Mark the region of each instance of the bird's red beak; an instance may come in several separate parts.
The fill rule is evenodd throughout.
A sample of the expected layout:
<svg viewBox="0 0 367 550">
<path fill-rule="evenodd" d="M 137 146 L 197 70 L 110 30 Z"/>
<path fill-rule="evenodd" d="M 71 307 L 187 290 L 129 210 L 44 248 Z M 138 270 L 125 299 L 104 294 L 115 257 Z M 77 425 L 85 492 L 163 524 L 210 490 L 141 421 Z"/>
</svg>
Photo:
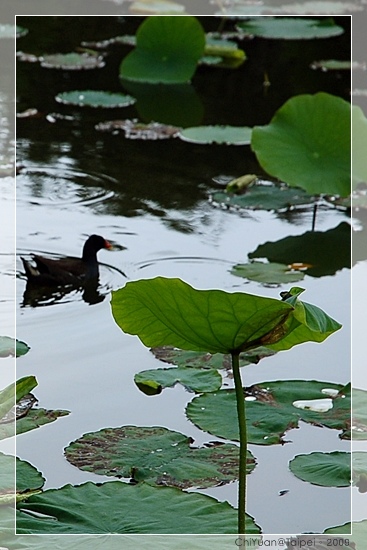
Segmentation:
<svg viewBox="0 0 367 550">
<path fill-rule="evenodd" d="M 113 247 L 113 246 L 109 241 L 105 240 L 104 248 L 105 247 L 107 249 L 112 249 Z"/>
</svg>

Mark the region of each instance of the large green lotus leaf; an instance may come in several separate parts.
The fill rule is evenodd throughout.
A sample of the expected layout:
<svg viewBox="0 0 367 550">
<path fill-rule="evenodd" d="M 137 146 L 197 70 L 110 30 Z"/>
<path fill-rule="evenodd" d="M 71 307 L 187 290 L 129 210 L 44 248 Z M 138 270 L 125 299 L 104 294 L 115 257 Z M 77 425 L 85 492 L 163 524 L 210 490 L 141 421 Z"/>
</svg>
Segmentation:
<svg viewBox="0 0 367 550">
<path fill-rule="evenodd" d="M 304 273 L 293 269 L 287 265 L 273 262 L 267 263 L 259 261 L 253 261 L 246 264 L 237 264 L 230 271 L 233 275 L 262 283 L 273 284 L 280 284 L 297 282 L 304 278 Z"/>
<path fill-rule="evenodd" d="M 365 390 L 357 389 L 353 388 L 352 393 L 352 439 L 355 440 L 367 440 L 367 393 Z"/>
<path fill-rule="evenodd" d="M 352 108 L 352 177 L 353 185 L 355 186 L 359 183 L 367 183 L 367 163 L 365 151 L 365 145 L 367 141 L 367 120 L 362 110 L 359 106 L 354 105 Z M 353 197 L 353 206 L 358 206 L 358 199 Z"/>
<path fill-rule="evenodd" d="M 347 389 L 340 385 L 317 381 L 288 380 L 265 382 L 245 389 L 246 405 L 247 430 L 249 443 L 266 445 L 284 443 L 284 435 L 287 430 L 297 427 L 300 420 L 313 424 L 321 425 L 326 427 L 343 431 L 342 438 L 347 437 L 350 425 L 350 396 Z M 206 394 L 196 397 L 188 404 L 186 411 L 188 418 L 201 429 L 224 439 L 239 440 L 237 419 L 236 398 L 234 390 L 221 390 L 215 393 Z M 324 412 L 297 407 L 292 403 L 301 401 L 312 402 L 317 406 L 319 402 L 313 400 L 328 399 L 330 395 L 322 390 L 334 390 L 336 396 L 330 398 L 332 406 L 328 411 Z"/>
<path fill-rule="evenodd" d="M 238 28 L 248 34 L 258 36 L 263 38 L 296 40 L 301 39 L 310 39 L 331 37 L 340 35 L 344 32 L 343 28 L 335 24 L 332 18 L 320 20 L 303 17 L 299 18 L 283 17 L 258 17 L 238 24 Z"/>
<path fill-rule="evenodd" d="M 184 141 L 200 144 L 211 144 L 242 145 L 250 144 L 251 138 L 252 128 L 247 127 L 225 126 L 216 125 L 218 126 L 208 125 L 210 126 L 202 126 L 185 128 L 179 132 L 178 137 Z"/>
<path fill-rule="evenodd" d="M 107 428 L 99 431 L 85 434 L 66 448 L 65 454 L 68 461 L 82 470 L 104 475 L 127 478 L 132 477 L 138 481 L 144 481 L 152 485 L 177 487 L 183 489 L 194 487 L 206 488 L 229 482 L 237 479 L 238 473 L 239 448 L 235 445 L 212 442 L 200 448 L 192 447 L 192 439 L 180 433 L 161 427 L 122 426 L 117 428 Z M 247 474 L 255 467 L 255 461 L 252 455 L 248 451 L 247 466 Z"/>
<path fill-rule="evenodd" d="M 298 188 L 290 188 L 286 186 L 280 186 L 275 184 L 271 185 L 266 185 L 258 183 L 247 188 L 244 194 L 234 194 L 227 192 L 220 191 L 213 194 L 212 199 L 216 202 L 228 206 L 257 210 L 279 210 L 288 209 L 292 206 L 313 204 L 317 200 L 302 189 Z"/>
<path fill-rule="evenodd" d="M 268 346 L 277 351 L 286 350 L 300 343 L 311 341 L 321 342 L 342 326 L 319 308 L 298 300 L 298 295 L 304 290 L 294 286 L 288 293 L 290 297 L 281 301 L 244 293 L 230 293 L 219 290 L 196 290 L 180 279 L 157 278 L 130 282 L 123 288 L 113 292 L 111 301 L 112 313 L 116 322 L 125 333 L 137 335 L 146 346 L 151 347 L 170 345 L 181 349 L 214 353 L 226 353 L 239 352 L 263 345 Z"/>
<path fill-rule="evenodd" d="M 144 483 L 133 485 L 115 481 L 96 485 L 90 482 L 74 487 L 68 484 L 60 489 L 48 490 L 41 494 L 30 497 L 27 502 L 18 504 L 17 521 L 17 534 L 104 534 L 108 533 L 119 534 L 232 534 L 237 532 L 237 511 L 226 502 L 219 502 L 205 495 L 184 492 L 176 488 L 164 487 L 156 488 Z M 246 534 L 259 533 L 259 529 L 251 517 L 246 516 Z"/>
<path fill-rule="evenodd" d="M 176 349 L 170 346 L 162 346 L 150 350 L 156 358 L 164 362 L 174 364 L 181 367 L 209 368 L 221 370 L 224 369 L 229 371 L 232 367 L 230 354 L 214 354 L 182 350 Z M 262 358 L 272 356 L 275 352 L 263 346 L 239 354 L 239 360 L 240 368 L 249 364 L 257 364 Z"/>
<path fill-rule="evenodd" d="M 19 357 L 26 354 L 30 348 L 27 344 L 19 340 L 6 336 L 0 336 L 0 357 L 5 358 L 3 357 L 14 356 Z"/>
<path fill-rule="evenodd" d="M 244 293 L 229 293 L 219 290 L 197 290 L 181 280 L 159 277 L 149 280 L 141 280 L 127 283 L 125 287 L 112 293 L 112 312 L 116 322 L 124 332 L 138 335 L 142 342 L 149 347 L 169 345 L 185 350 L 229 353 L 245 345 L 250 347 L 250 343 L 263 344 L 260 340 L 279 327 L 293 310 L 293 307 L 285 302 Z"/>
<path fill-rule="evenodd" d="M 122 108 L 133 104 L 136 100 L 131 96 L 125 94 L 106 92 L 107 91 L 89 90 L 75 90 L 71 91 L 60 93 L 55 97 L 56 101 L 63 104 L 70 105 L 75 105 L 81 107 L 87 106 L 97 108 L 101 107 L 106 108 Z"/>
<path fill-rule="evenodd" d="M 300 186 L 309 193 L 338 195 L 345 196 L 350 195 L 351 131 L 351 107 L 349 103 L 338 97 L 321 92 L 314 95 L 305 94 L 293 97 L 277 110 L 269 125 L 253 127 L 251 145 L 262 167 L 270 174 L 284 181 L 291 186 Z"/>
<path fill-rule="evenodd" d="M 176 367 L 171 368 L 162 368 L 143 371 L 136 374 L 134 378 L 135 384 L 145 393 L 150 394 L 160 393 L 163 388 L 173 387 L 178 383 L 185 387 L 189 391 L 198 393 L 215 391 L 221 388 L 222 378 L 216 370 L 204 368 Z"/>
<path fill-rule="evenodd" d="M 192 77 L 196 69 L 198 61 L 203 54 L 205 45 L 205 34 L 198 20 L 191 16 L 180 17 L 174 16 L 153 16 L 145 19 L 136 33 L 137 43 L 136 48 L 124 58 L 120 67 L 120 76 L 125 79 L 153 83 L 163 83 L 170 84 L 188 82 Z"/>
<path fill-rule="evenodd" d="M 342 325 L 330 317 L 321 309 L 314 305 L 298 300 L 297 291 L 302 292 L 304 290 L 297 287 L 291 287 L 290 296 L 284 300 L 295 306 L 295 312 L 286 321 L 283 328 L 285 336 L 274 343 L 269 343 L 269 347 L 276 351 L 283 351 L 289 349 L 298 344 L 311 341 L 319 343 L 323 342 L 326 338 L 341 328 Z M 294 292 L 295 296 L 291 296 L 292 292 Z"/>
<path fill-rule="evenodd" d="M 301 235 L 293 236 L 289 236 L 277 241 L 270 241 L 258 246 L 255 251 L 248 254 L 249 259 L 260 258 L 265 258 L 270 262 L 277 262 L 288 265 L 297 264 L 304 265 L 307 269 L 307 275 L 315 277 L 319 277 L 327 275 L 334 275 L 338 270 L 351 267 L 351 227 L 347 222 L 342 222 L 335 228 L 330 229 L 326 231 L 308 231 Z M 339 251 L 335 255 L 335 250 Z"/>
<path fill-rule="evenodd" d="M 343 487 L 351 485 L 351 454 L 346 452 L 335 451 L 330 453 L 316 452 L 308 454 L 297 455 L 289 464 L 289 468 L 296 477 L 313 484 L 329 487 Z"/>
</svg>

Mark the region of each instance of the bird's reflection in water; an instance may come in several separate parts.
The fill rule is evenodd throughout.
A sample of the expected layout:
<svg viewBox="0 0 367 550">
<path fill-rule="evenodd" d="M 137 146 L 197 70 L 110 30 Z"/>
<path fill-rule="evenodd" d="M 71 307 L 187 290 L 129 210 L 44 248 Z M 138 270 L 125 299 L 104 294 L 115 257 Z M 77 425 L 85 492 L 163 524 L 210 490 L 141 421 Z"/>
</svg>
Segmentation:
<svg viewBox="0 0 367 550">
<path fill-rule="evenodd" d="M 99 289 L 99 279 L 85 281 L 83 285 L 77 286 L 73 285 L 59 286 L 40 286 L 29 281 L 27 281 L 26 287 L 23 296 L 21 307 L 39 307 L 53 305 L 62 302 L 72 301 L 76 293 L 81 293 L 83 299 L 87 304 L 92 305 L 102 302 L 105 298 L 105 294 L 101 293 Z"/>
</svg>

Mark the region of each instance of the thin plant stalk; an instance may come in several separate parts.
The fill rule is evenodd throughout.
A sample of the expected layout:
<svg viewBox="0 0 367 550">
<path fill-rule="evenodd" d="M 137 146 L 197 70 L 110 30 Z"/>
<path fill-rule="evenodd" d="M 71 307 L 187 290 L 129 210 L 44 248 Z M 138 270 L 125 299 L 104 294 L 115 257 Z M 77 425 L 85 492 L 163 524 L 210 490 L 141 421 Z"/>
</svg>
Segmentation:
<svg viewBox="0 0 367 550">
<path fill-rule="evenodd" d="M 238 534 L 245 535 L 245 523 L 246 501 L 246 479 L 247 457 L 247 430 L 246 423 L 245 402 L 240 371 L 239 360 L 239 352 L 232 352 L 232 367 L 234 379 L 236 396 L 238 423 L 239 428 L 240 444 L 239 471 L 238 507 Z"/>
</svg>

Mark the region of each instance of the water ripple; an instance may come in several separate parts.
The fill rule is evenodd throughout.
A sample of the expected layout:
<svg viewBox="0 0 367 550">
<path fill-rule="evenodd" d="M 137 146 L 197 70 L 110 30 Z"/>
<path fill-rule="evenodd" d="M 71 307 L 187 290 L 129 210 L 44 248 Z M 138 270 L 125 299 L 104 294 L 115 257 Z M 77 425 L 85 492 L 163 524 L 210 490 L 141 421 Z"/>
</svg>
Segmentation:
<svg viewBox="0 0 367 550">
<path fill-rule="evenodd" d="M 17 201 L 22 202 L 27 204 L 68 207 L 69 205 L 76 204 L 87 206 L 95 205 L 109 200 L 114 197 L 114 192 L 108 189 L 112 184 L 116 185 L 116 180 L 104 174 L 92 172 L 87 173 L 73 168 L 43 166 L 41 167 L 26 167 L 21 170 L 17 177 Z"/>
</svg>

